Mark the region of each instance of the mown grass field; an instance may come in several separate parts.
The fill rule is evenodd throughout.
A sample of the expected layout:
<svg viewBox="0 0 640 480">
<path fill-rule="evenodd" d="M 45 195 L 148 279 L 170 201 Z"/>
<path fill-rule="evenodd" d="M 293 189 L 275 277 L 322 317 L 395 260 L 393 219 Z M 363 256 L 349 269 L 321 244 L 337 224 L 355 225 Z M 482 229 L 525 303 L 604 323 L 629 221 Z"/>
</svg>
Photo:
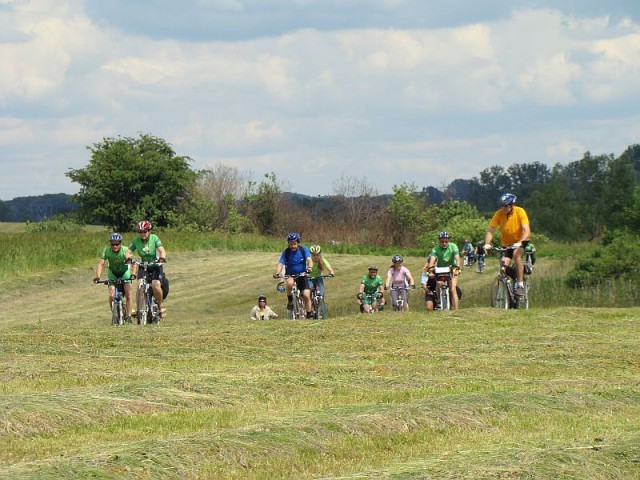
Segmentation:
<svg viewBox="0 0 640 480">
<path fill-rule="evenodd" d="M 159 326 L 110 327 L 105 287 L 91 284 L 93 264 L 2 281 L 0 329 L 1 478 L 173 478 L 339 479 L 380 478 L 407 479 L 444 478 L 640 478 L 640 308 L 543 307 L 536 300 L 536 282 L 529 312 L 490 310 L 487 293 L 495 259 L 484 276 L 465 270 L 460 281 L 466 293 L 461 311 L 427 314 L 415 295 L 411 312 L 358 316 L 354 298 L 359 278 L 370 262 L 387 267 L 387 257 L 333 254 L 329 258 L 338 275 L 326 282 L 330 313 L 329 320 L 251 322 L 247 316 L 259 293 L 266 293 L 274 309 L 283 314 L 284 296 L 276 294 L 272 273 L 278 253 L 213 251 L 171 253 L 166 270 L 172 281 L 167 320 Z M 536 272 L 538 286 L 565 268 L 556 261 L 542 259 Z M 405 262 L 417 278 L 424 259 L 411 256 Z M 552 295 L 539 289 L 540 298 Z"/>
</svg>

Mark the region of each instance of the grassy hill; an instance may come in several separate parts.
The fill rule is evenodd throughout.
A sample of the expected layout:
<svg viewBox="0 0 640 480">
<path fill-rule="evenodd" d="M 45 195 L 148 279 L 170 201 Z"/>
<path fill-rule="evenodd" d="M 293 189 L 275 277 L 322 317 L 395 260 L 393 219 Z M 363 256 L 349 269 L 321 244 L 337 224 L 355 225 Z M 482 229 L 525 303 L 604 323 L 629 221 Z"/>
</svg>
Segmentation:
<svg viewBox="0 0 640 480">
<path fill-rule="evenodd" d="M 258 294 L 267 293 L 271 305 L 282 314 L 285 298 L 277 293 L 271 276 L 278 253 L 213 250 L 171 253 L 166 270 L 172 281 L 166 322 L 159 326 L 110 327 L 105 287 L 91 284 L 93 264 L 2 280 L 0 328 L 1 478 L 293 478 L 416 478 L 640 478 L 640 378 L 638 308 L 555 307 L 548 285 L 565 265 L 543 258 L 535 275 L 530 311 L 498 311 L 487 308 L 489 279 L 497 261 L 490 261 L 485 275 L 464 271 L 460 282 L 466 293 L 461 311 L 427 314 L 413 291 L 412 312 L 357 315 L 355 302 L 358 280 L 370 262 L 387 267 L 388 257 L 332 254 L 329 258 L 338 275 L 326 283 L 331 318 L 324 321 L 288 321 L 252 322 L 247 318 Z M 410 256 L 405 262 L 417 277 L 424 259 Z"/>
</svg>

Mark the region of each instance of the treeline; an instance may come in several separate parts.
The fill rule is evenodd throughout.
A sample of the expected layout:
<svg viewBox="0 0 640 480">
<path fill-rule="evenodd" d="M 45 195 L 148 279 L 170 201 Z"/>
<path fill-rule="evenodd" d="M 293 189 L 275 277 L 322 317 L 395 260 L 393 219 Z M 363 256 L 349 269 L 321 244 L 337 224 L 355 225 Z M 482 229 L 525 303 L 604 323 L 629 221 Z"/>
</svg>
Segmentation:
<svg viewBox="0 0 640 480">
<path fill-rule="evenodd" d="M 52 217 L 56 215 L 67 214 L 78 210 L 79 206 L 77 203 L 71 201 L 71 196 L 63 193 L 57 194 L 48 194 L 36 196 L 17 197 L 8 201 L 0 201 L 0 221 L 5 222 L 20 222 L 31 221 L 38 222 Z"/>
<path fill-rule="evenodd" d="M 243 232 L 277 235 L 296 230 L 319 241 L 342 241 L 375 245 L 418 246 L 428 242 L 427 238 L 441 229 L 451 230 L 458 242 L 467 236 L 473 239 L 481 237 L 488 218 L 495 210 L 497 197 L 505 191 L 514 192 L 529 214 L 533 232 L 559 241 L 579 241 L 605 237 L 606 232 L 623 231 L 635 234 L 640 232 L 640 145 L 631 145 L 621 156 L 584 154 L 582 158 L 566 165 L 548 166 L 539 162 L 489 167 L 470 179 L 456 179 L 442 190 L 408 183 L 394 186 L 392 195 L 380 195 L 366 179 L 343 176 L 334 183 L 334 193 L 324 196 L 312 197 L 288 192 L 273 173 L 267 173 L 260 182 L 251 181 L 248 174 L 224 165 L 201 171 L 191 170 L 189 157 L 177 155 L 164 140 L 144 134 L 137 138 L 119 137 L 106 139 L 89 147 L 91 158 L 87 167 L 68 171 L 67 176 L 80 185 L 80 192 L 72 197 L 62 194 L 20 198 L 0 203 L 0 221 L 40 220 L 61 213 L 71 213 L 83 222 L 106 224 L 118 230 L 127 231 L 141 218 L 149 219 L 158 226 L 185 230 Z"/>
</svg>

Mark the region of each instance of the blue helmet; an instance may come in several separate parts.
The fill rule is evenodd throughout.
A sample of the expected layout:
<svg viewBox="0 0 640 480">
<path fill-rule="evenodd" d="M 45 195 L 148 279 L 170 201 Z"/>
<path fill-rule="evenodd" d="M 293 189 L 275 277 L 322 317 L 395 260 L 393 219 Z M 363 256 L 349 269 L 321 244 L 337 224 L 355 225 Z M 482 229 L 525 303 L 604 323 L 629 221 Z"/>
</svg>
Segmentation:
<svg viewBox="0 0 640 480">
<path fill-rule="evenodd" d="M 499 200 L 499 204 L 502 206 L 506 206 L 515 204 L 517 198 L 515 194 L 509 193 L 505 193 L 500 196 Z"/>
<path fill-rule="evenodd" d="M 297 241 L 295 242 L 300 242 L 301 238 L 299 234 L 294 232 L 288 234 L 287 239 L 288 242 Z"/>
<path fill-rule="evenodd" d="M 450 234 L 446 231 L 441 231 L 438 236 L 439 239 L 443 239 L 446 238 L 446 239 L 450 238 Z"/>
<path fill-rule="evenodd" d="M 121 243 L 122 241 L 122 235 L 118 233 L 112 233 L 109 237 L 110 244 L 111 243 Z"/>
</svg>

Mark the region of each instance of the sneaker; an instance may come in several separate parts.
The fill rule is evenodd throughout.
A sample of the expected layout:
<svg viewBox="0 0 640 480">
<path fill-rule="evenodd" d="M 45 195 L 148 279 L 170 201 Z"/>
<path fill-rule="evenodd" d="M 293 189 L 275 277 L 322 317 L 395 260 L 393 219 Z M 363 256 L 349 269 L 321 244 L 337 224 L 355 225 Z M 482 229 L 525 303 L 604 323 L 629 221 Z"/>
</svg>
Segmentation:
<svg viewBox="0 0 640 480">
<path fill-rule="evenodd" d="M 312 319 L 313 316 L 313 312 L 309 311 L 310 312 L 306 312 L 306 318 L 308 319 Z"/>
<path fill-rule="evenodd" d="M 523 298 L 524 298 L 525 294 L 524 286 L 517 286 L 515 290 L 515 293 L 516 297 Z"/>
<path fill-rule="evenodd" d="M 132 317 L 127 315 L 126 317 L 125 315 L 125 323 L 132 324 Z"/>
<path fill-rule="evenodd" d="M 162 319 L 165 319 L 167 314 L 167 312 L 166 307 L 162 306 L 159 311 L 161 320 Z"/>
</svg>

